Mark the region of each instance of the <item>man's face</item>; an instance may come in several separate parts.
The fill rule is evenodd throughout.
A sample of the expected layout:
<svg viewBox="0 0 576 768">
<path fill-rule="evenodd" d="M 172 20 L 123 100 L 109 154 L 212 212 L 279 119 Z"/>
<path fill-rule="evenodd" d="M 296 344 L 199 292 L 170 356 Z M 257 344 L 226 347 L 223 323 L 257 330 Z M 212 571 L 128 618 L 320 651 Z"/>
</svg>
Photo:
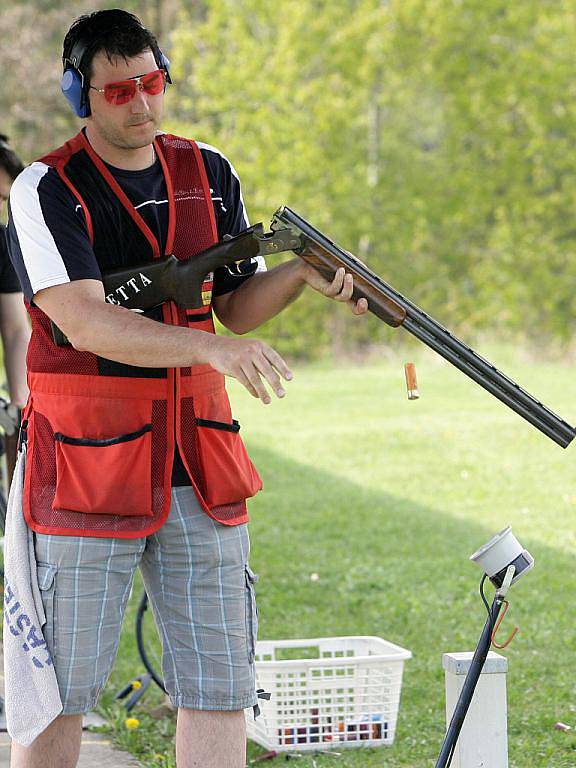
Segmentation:
<svg viewBox="0 0 576 768">
<path fill-rule="evenodd" d="M 0 213 L 1 215 L 4 205 L 8 199 L 12 182 L 11 178 L 4 168 L 0 167 Z"/>
<path fill-rule="evenodd" d="M 93 128 L 105 142 L 119 149 L 136 149 L 152 144 L 162 117 L 164 94 L 150 95 L 138 87 L 135 96 L 125 104 L 115 105 L 107 102 L 103 93 L 90 89 L 89 94 L 91 113 L 89 120 Z M 126 61 L 121 57 L 114 57 L 111 63 L 102 51 L 93 58 L 90 85 L 101 90 L 107 84 L 145 75 L 158 69 L 152 50 L 148 50 Z"/>
</svg>

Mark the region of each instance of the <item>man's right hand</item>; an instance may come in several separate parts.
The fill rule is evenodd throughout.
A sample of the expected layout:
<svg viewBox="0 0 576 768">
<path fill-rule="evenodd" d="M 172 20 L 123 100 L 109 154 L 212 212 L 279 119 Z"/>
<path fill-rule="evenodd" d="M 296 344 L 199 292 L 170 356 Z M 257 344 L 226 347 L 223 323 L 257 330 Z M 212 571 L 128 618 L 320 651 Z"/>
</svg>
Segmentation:
<svg viewBox="0 0 576 768">
<path fill-rule="evenodd" d="M 265 343 L 255 339 L 229 338 L 221 336 L 215 336 L 209 340 L 210 349 L 207 355 L 209 364 L 216 370 L 225 375 L 233 377 L 240 381 L 253 396 L 261 399 L 263 403 L 268 404 L 272 401 L 264 382 L 269 384 L 277 397 L 282 398 L 285 394 L 282 384 L 281 377 L 289 382 L 294 376 L 283 359 L 275 350 Z"/>
<path fill-rule="evenodd" d="M 80 280 L 44 289 L 35 294 L 34 301 L 62 331 L 76 350 L 91 352 L 105 358 L 132 365 L 147 367 L 180 367 L 208 364 L 221 373 L 238 379 L 252 395 L 267 404 L 272 401 L 265 384 L 269 385 L 278 397 L 284 397 L 281 377 L 288 381 L 294 376 L 280 355 L 268 345 L 258 340 L 241 337 L 229 338 L 198 330 L 164 324 L 136 314 L 129 310 L 105 302 L 103 284 L 95 280 Z"/>
</svg>

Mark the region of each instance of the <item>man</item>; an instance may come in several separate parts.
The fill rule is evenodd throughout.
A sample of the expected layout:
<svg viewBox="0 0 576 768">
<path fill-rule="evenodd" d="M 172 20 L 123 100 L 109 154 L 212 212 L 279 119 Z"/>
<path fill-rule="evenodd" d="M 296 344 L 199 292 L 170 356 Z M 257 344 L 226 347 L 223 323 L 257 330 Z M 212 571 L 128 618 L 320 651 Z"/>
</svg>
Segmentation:
<svg viewBox="0 0 576 768">
<path fill-rule="evenodd" d="M 245 500 L 259 490 L 261 482 L 242 445 L 224 390 L 224 376 L 233 376 L 266 404 L 271 400 L 267 385 L 281 398 L 292 375 L 281 355 L 257 340 L 214 336 L 210 306 L 184 312 L 171 302 L 143 316 L 105 302 L 101 272 L 171 253 L 188 259 L 227 234 L 234 235 L 247 225 L 237 176 L 227 160 L 216 149 L 158 132 L 169 66 L 152 34 L 132 15 L 116 9 L 81 17 L 73 24 L 64 41 L 62 87 L 77 114 L 87 119 L 80 135 L 29 168 L 17 180 L 11 195 L 10 246 L 32 316 L 33 332 L 29 356 L 30 405 L 26 410 L 28 444 L 24 504 L 25 519 L 35 532 L 38 574 L 47 616 L 45 635 L 52 652 L 64 711 L 30 747 L 13 746 L 14 768 L 73 768 L 78 760 L 82 714 L 94 706 L 116 654 L 120 625 L 135 568 L 140 566 L 162 638 L 164 683 L 178 712 L 176 755 L 178 767 L 245 767 L 244 708 L 255 705 L 254 652 L 256 626 Z M 204 288 L 220 321 L 238 335 L 250 332 L 294 300 L 306 284 L 339 301 L 351 302 L 352 280 L 341 271 L 330 284 L 296 258 L 267 272 L 248 262 L 235 270 L 219 270 Z M 55 346 L 49 319 L 64 332 L 72 346 Z M 358 315 L 367 310 L 363 301 L 352 308 Z"/>
<path fill-rule="evenodd" d="M 23 408 L 28 395 L 25 363 L 26 351 L 30 335 L 30 331 L 27 314 L 24 306 L 21 287 L 9 259 L 6 240 L 6 228 L 0 224 L 0 330 L 4 351 L 4 359 L 10 403 L 16 408 Z M 8 199 L 12 183 L 24 166 L 8 142 L 8 137 L 0 133 L 0 216 Z"/>
</svg>

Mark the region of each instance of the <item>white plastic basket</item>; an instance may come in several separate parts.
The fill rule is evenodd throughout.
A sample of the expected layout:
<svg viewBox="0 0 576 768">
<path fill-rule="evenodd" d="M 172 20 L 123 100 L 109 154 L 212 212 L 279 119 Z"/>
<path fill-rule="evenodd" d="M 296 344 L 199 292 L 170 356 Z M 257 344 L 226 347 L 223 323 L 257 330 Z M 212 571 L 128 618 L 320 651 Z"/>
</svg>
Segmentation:
<svg viewBox="0 0 576 768">
<path fill-rule="evenodd" d="M 257 686 L 272 695 L 270 701 L 260 700 L 261 715 L 255 720 L 251 710 L 247 710 L 247 736 L 267 749 L 277 751 L 324 750 L 332 748 L 390 745 L 394 742 L 400 697 L 404 661 L 411 658 L 411 652 L 378 637 L 366 636 L 349 636 L 276 641 L 258 641 L 256 649 Z"/>
</svg>

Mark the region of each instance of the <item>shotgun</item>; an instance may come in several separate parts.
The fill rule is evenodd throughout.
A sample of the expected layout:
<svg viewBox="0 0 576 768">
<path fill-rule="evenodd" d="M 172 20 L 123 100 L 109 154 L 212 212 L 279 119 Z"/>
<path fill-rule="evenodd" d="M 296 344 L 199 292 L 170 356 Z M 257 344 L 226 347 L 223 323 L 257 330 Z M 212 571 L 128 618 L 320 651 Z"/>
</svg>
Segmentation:
<svg viewBox="0 0 576 768">
<path fill-rule="evenodd" d="M 402 327 L 427 345 L 562 447 L 566 448 L 576 435 L 576 430 L 414 304 L 385 282 L 354 256 L 337 245 L 287 206 L 282 206 L 274 213 L 270 232 L 264 232 L 262 223 L 255 225 L 233 237 L 229 237 L 183 262 L 172 256 L 135 266 L 111 271 L 102 276 L 107 301 L 131 309 L 144 311 L 171 299 L 185 309 L 200 309 L 205 303 L 202 293 L 202 285 L 207 275 L 218 267 L 232 265 L 246 259 L 292 251 L 316 269 L 322 276 L 331 281 L 338 267 L 344 267 L 354 278 L 353 299 L 366 298 L 371 312 L 393 328 Z M 67 343 L 66 338 L 53 323 L 54 340 L 60 345 Z"/>
</svg>

